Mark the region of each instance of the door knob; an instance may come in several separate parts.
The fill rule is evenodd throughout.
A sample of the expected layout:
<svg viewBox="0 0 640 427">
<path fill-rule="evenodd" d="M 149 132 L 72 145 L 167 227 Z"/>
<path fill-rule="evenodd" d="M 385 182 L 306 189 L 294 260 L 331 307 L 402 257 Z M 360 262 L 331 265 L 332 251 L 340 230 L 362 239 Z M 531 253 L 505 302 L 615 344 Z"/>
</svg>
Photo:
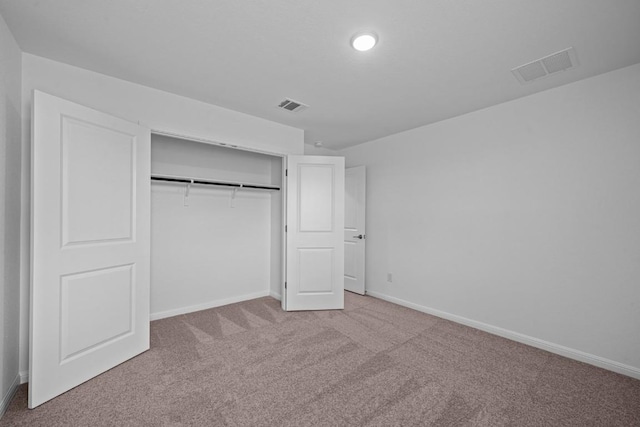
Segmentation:
<svg viewBox="0 0 640 427">
<path fill-rule="evenodd" d="M 365 235 L 361 234 L 360 235 L 354 236 L 352 236 L 352 238 L 357 239 L 364 239 L 365 237 Z"/>
</svg>

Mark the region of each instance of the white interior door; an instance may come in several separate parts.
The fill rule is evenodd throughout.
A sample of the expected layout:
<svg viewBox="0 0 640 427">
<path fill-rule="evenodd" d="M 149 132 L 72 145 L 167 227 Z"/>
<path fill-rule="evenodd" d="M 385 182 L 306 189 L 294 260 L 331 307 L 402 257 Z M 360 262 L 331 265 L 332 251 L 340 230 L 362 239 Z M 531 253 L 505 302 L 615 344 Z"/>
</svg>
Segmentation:
<svg viewBox="0 0 640 427">
<path fill-rule="evenodd" d="M 31 285 L 29 407 L 33 408 L 144 351 L 149 348 L 150 163 L 150 131 L 137 125 L 55 97 L 35 91 L 33 105 L 32 164 L 32 281 Z"/>
<path fill-rule="evenodd" d="M 286 310 L 309 310 L 340 309 L 344 308 L 344 246 L 343 242 L 344 222 L 344 157 L 298 156 L 287 156 L 287 193 L 286 222 L 287 226 L 286 271 Z"/>
<path fill-rule="evenodd" d="M 366 236 L 365 225 L 365 206 L 366 172 L 365 165 L 346 169 L 345 174 L 345 217 L 344 240 L 345 262 L 344 285 L 346 290 L 363 295 L 365 294 L 365 240 Z"/>
</svg>

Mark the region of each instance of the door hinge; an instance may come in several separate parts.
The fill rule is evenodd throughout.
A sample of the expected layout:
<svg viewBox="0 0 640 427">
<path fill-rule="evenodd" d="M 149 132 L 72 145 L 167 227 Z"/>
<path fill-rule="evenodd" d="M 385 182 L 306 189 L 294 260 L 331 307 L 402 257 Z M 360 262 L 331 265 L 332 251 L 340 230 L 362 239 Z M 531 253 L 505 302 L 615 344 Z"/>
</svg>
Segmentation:
<svg viewBox="0 0 640 427">
<path fill-rule="evenodd" d="M 285 291 L 287 288 L 287 282 L 285 282 L 284 285 Z"/>
<path fill-rule="evenodd" d="M 288 176 L 288 169 L 286 169 L 285 172 L 285 176 Z"/>
<path fill-rule="evenodd" d="M 288 227 L 289 226 L 285 225 L 285 233 L 288 232 Z"/>
</svg>

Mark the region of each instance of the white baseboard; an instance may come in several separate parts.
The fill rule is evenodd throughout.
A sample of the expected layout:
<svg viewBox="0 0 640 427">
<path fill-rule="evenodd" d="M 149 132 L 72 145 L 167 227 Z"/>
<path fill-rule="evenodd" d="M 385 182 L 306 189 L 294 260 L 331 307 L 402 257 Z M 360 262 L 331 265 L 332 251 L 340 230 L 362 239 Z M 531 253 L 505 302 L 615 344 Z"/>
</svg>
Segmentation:
<svg viewBox="0 0 640 427">
<path fill-rule="evenodd" d="M 20 375 L 18 374 L 9 388 L 2 398 L 0 402 L 0 419 L 4 415 L 12 399 L 17 391 L 20 384 L 21 384 L 20 379 Z"/>
<path fill-rule="evenodd" d="M 562 356 L 589 364 L 618 373 L 634 378 L 640 379 L 640 368 L 638 368 L 598 356 L 550 342 L 509 330 L 438 310 L 406 301 L 377 292 L 367 290 L 366 294 L 377 298 L 455 322 L 515 341 L 548 351 Z"/>
<path fill-rule="evenodd" d="M 23 371 L 20 371 L 19 375 L 20 377 L 20 384 L 24 384 L 29 382 L 29 371 L 27 370 Z"/>
<path fill-rule="evenodd" d="M 269 296 L 270 292 L 266 290 L 257 293 L 247 294 L 229 298 L 211 301 L 201 304 L 178 308 L 170 310 L 155 313 L 151 313 L 150 318 L 151 321 L 193 312 L 207 309 L 226 305 L 262 297 Z"/>
<path fill-rule="evenodd" d="M 273 298 L 278 300 L 281 301 L 281 295 L 282 294 L 271 291 L 269 295 Z"/>
</svg>

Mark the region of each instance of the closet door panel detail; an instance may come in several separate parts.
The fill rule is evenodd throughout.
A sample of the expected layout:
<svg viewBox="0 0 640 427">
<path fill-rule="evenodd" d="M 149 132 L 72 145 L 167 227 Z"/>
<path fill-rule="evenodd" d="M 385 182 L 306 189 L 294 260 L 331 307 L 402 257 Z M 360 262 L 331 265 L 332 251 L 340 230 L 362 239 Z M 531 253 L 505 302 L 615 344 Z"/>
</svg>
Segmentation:
<svg viewBox="0 0 640 427">
<path fill-rule="evenodd" d="M 62 210 L 63 244 L 67 245 L 83 243 L 112 241 L 132 238 L 135 201 L 135 191 L 134 187 L 136 136 L 121 133 L 72 118 L 62 116 L 62 159 Z"/>
</svg>

